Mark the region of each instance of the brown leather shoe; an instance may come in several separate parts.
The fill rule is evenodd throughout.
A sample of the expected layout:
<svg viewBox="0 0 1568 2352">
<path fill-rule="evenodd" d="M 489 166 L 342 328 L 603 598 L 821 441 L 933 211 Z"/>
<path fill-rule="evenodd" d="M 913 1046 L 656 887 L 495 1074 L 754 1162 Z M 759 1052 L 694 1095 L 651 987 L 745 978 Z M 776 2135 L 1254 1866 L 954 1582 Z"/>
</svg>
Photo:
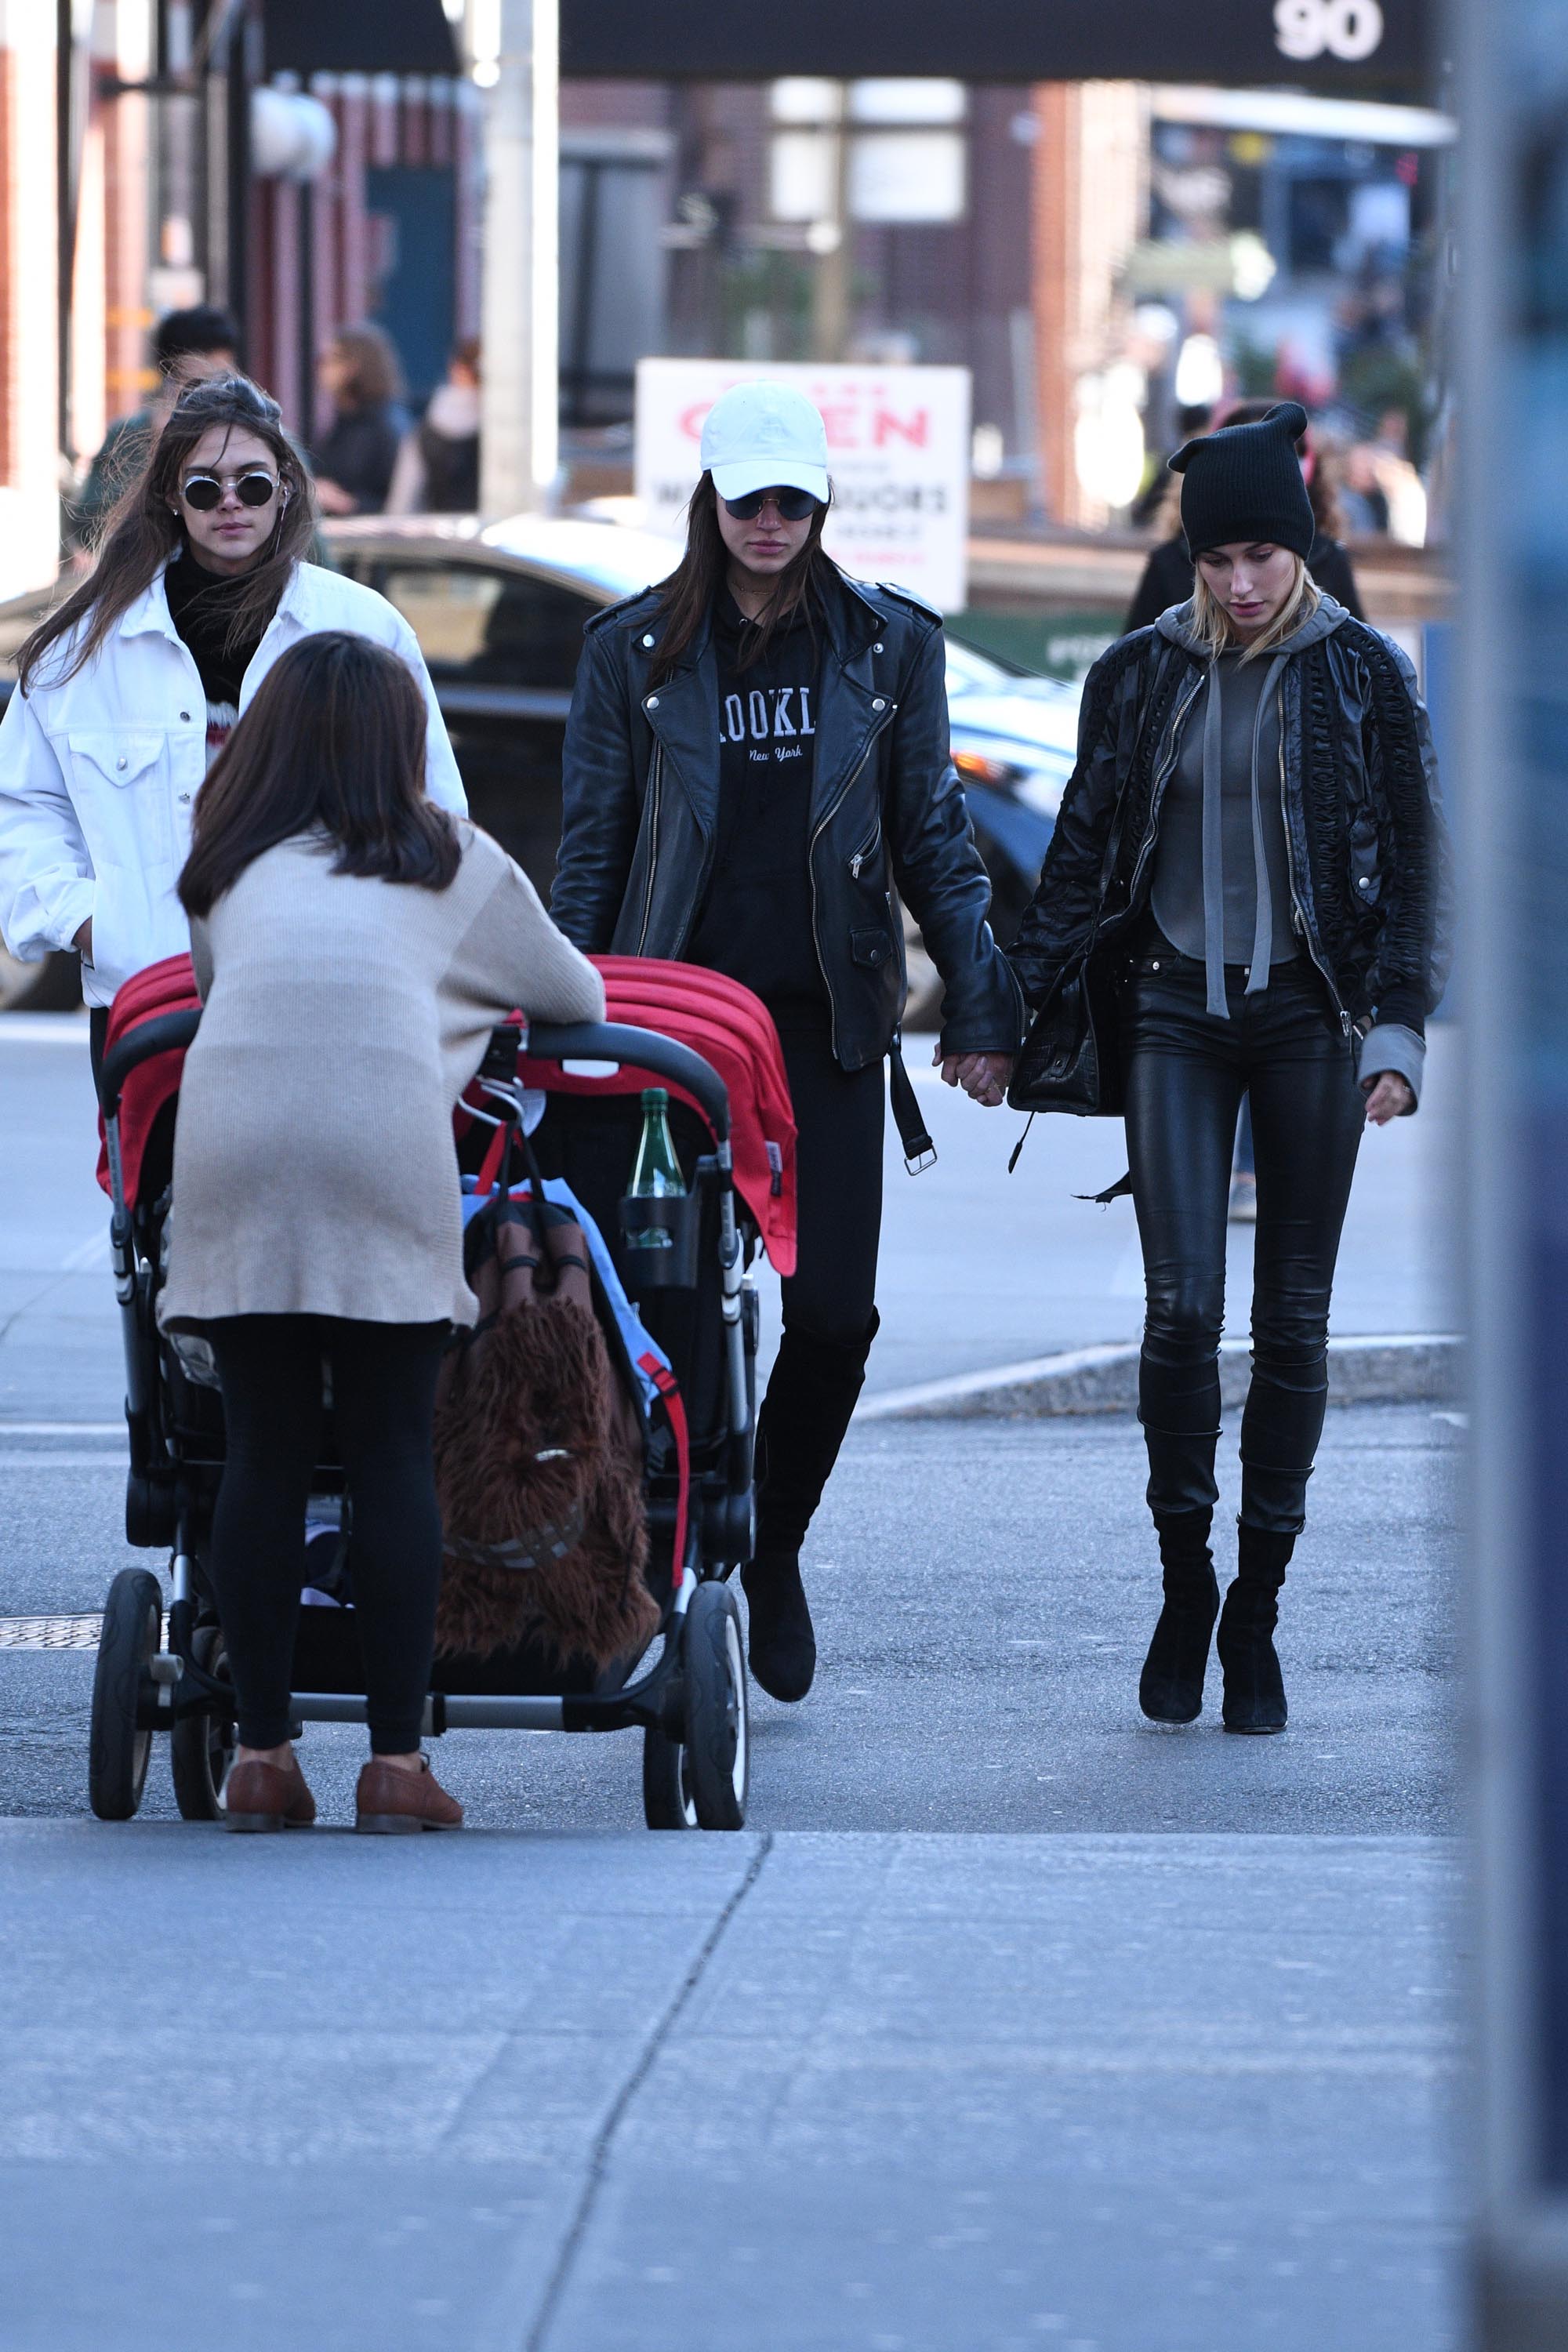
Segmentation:
<svg viewBox="0 0 1568 2352">
<path fill-rule="evenodd" d="M 416 1774 L 379 1758 L 372 1758 L 361 1769 L 356 1790 L 356 1831 L 368 1833 L 395 1834 L 461 1828 L 464 1810 L 437 1783 L 427 1758 L 420 1757 L 421 1769 Z"/>
<path fill-rule="evenodd" d="M 246 1760 L 236 1765 L 228 1774 L 224 1795 L 225 1815 L 228 1830 L 240 1832 L 271 1832 L 289 1827 L 312 1826 L 316 1818 L 316 1805 L 295 1757 L 285 1769 L 261 1760 Z"/>
</svg>

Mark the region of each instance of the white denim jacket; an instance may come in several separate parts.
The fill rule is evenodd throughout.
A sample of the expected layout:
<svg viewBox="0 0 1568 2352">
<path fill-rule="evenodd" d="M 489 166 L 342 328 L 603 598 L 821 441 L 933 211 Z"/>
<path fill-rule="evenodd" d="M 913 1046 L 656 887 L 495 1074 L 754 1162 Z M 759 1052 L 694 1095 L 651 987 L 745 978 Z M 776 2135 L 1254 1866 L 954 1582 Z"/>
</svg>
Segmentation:
<svg viewBox="0 0 1568 2352">
<path fill-rule="evenodd" d="M 87 1002 L 107 1005 L 122 982 L 153 962 L 189 950 L 188 926 L 174 887 L 189 849 L 192 805 L 206 772 L 206 705 L 195 658 L 174 627 L 161 573 L 132 604 L 90 663 L 62 685 L 48 682 L 65 664 L 66 645 L 50 650 L 29 692 L 15 691 L 0 722 L 0 934 L 13 955 L 26 962 L 69 945 L 84 920 L 92 919 L 93 963 L 82 967 Z M 428 711 L 426 786 L 432 800 L 462 814 L 467 798 L 415 633 L 381 594 L 330 571 L 300 562 L 241 683 L 242 713 L 277 656 L 305 635 L 326 630 L 347 630 L 392 649 L 405 661 L 425 694 Z"/>
</svg>

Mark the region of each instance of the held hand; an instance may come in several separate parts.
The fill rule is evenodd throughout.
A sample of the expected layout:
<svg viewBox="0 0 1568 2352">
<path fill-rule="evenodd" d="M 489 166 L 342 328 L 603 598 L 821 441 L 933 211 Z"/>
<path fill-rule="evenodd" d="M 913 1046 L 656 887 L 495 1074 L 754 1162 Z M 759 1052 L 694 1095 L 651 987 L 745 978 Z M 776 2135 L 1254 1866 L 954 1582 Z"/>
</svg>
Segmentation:
<svg viewBox="0 0 1568 2352">
<path fill-rule="evenodd" d="M 950 1086 L 962 1087 L 971 1098 L 987 1108 L 999 1107 L 1004 1101 L 1013 1066 L 1013 1055 L 1006 1054 L 980 1052 L 942 1056 L 939 1046 L 932 1059 L 940 1062 L 943 1079 Z"/>
<path fill-rule="evenodd" d="M 1369 1123 L 1381 1126 L 1415 1109 L 1415 1096 L 1406 1080 L 1397 1073 L 1384 1071 L 1363 1081 L 1363 1092 L 1366 1096 L 1366 1118 Z"/>
<path fill-rule="evenodd" d="M 72 940 L 72 946 L 80 955 L 84 962 L 90 966 L 92 961 L 92 922 L 90 917 L 79 929 Z"/>
</svg>

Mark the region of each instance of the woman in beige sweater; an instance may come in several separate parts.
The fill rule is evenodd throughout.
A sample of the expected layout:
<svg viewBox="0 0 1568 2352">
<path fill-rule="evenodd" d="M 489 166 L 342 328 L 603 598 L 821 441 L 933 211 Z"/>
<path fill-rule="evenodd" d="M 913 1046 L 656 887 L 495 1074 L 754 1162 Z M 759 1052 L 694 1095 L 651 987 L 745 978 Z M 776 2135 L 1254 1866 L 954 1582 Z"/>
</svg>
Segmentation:
<svg viewBox="0 0 1568 2352">
<path fill-rule="evenodd" d="M 304 1514 L 320 1439 L 323 1363 L 330 1364 L 337 1433 L 353 1511 L 353 1584 L 366 1664 L 372 1757 L 358 1782 L 357 1828 L 458 1827 L 462 1811 L 437 1785 L 418 1748 L 443 1551 L 430 1453 L 437 1374 L 449 1328 L 478 1314 L 464 1277 L 451 1108 L 480 1063 L 491 1026 L 515 1005 L 542 1021 L 601 1020 L 603 982 L 550 921 L 522 871 L 486 835 L 439 809 L 424 793 L 426 707 L 397 657 L 357 636 L 335 632 L 307 637 L 277 661 L 212 772 L 196 804 L 193 851 L 180 880 L 205 1012 L 184 1066 L 175 1150 L 170 1265 L 159 1312 L 165 1326 L 198 1327 L 215 1347 L 228 1433 L 209 1563 L 237 1690 L 239 1746 L 225 1800 L 231 1828 L 270 1829 L 312 1822 L 315 1807 L 289 1741 L 290 1665 L 304 1567 Z"/>
</svg>

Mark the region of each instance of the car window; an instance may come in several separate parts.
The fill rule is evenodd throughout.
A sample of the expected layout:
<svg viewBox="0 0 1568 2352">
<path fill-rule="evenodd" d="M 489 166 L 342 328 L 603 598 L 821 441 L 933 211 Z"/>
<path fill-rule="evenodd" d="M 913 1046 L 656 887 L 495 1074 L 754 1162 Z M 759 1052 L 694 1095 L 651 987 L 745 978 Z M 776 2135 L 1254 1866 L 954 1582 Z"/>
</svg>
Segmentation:
<svg viewBox="0 0 1568 2352">
<path fill-rule="evenodd" d="M 974 691 L 1004 691 L 1011 681 L 1011 673 L 984 654 L 950 637 L 946 643 L 946 688 L 950 697 Z"/>
<path fill-rule="evenodd" d="M 570 690 L 574 681 L 585 623 L 598 608 L 597 604 L 555 583 L 521 573 L 475 565 L 389 562 L 381 579 L 382 591 L 413 626 L 435 680 L 493 683 L 522 688 Z"/>
</svg>

